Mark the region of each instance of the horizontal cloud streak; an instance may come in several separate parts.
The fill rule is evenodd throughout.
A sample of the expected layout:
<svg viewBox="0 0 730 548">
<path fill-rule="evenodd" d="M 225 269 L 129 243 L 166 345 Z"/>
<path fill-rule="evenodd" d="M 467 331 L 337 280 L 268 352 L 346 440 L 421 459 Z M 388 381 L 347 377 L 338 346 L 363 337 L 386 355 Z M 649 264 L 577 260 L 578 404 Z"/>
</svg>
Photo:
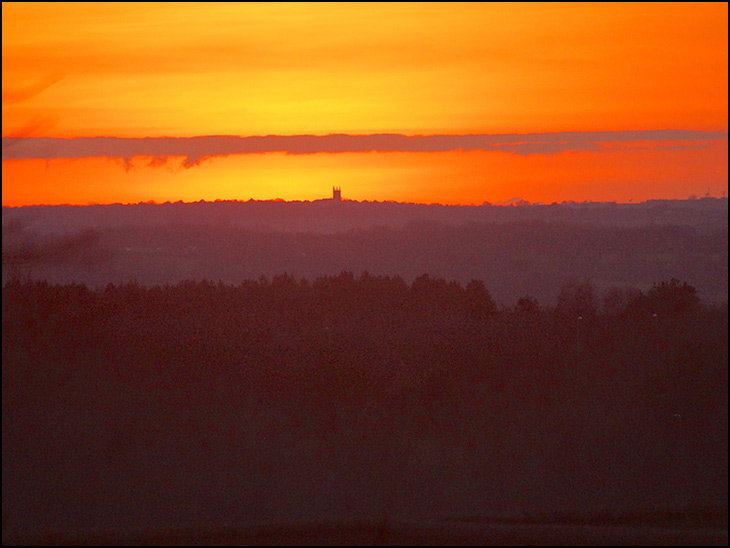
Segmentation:
<svg viewBox="0 0 730 548">
<path fill-rule="evenodd" d="M 49 138 L 3 138 L 2 160 L 108 157 L 128 160 L 137 156 L 150 156 L 157 159 L 149 165 L 156 166 L 164 164 L 163 157 L 184 157 L 185 168 L 196 165 L 206 158 L 228 155 L 279 152 L 294 154 L 363 152 L 442 152 L 458 150 L 470 151 L 474 150 L 508 152 L 522 155 L 537 154 L 549 154 L 566 151 L 592 151 L 605 149 L 610 143 L 629 142 L 644 142 L 649 145 L 645 148 L 666 147 L 669 141 L 674 148 L 697 147 L 697 141 L 727 139 L 728 131 L 656 130 L 632 131 L 568 132 L 519 134 L 493 134 L 409 136 L 398 134 L 355 135 L 335 134 L 322 136 L 308 135 L 282 136 L 204 136 L 184 138 L 125 138 L 109 137 Z"/>
</svg>

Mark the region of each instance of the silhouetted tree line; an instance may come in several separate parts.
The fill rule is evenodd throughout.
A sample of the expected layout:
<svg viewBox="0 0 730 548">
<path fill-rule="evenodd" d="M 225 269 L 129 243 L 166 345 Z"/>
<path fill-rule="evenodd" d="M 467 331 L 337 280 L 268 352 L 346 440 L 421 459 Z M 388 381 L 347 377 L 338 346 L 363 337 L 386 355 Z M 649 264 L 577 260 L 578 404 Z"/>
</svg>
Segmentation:
<svg viewBox="0 0 730 548">
<path fill-rule="evenodd" d="M 368 476 L 360 492 L 378 488 L 378 502 L 395 508 L 416 504 L 441 481 L 473 491 L 468 508 L 516 507 L 581 504 L 580 492 L 603 504 L 702 504 L 727 507 L 727 307 L 704 307 L 692 286 L 675 279 L 657 284 L 646 293 L 633 289 L 613 289 L 600 295 L 588 281 L 576 280 L 562 286 L 556 307 L 547 307 L 526 295 L 512 307 L 498 308 L 484 284 L 476 279 L 464 285 L 424 274 L 408 285 L 399 277 L 344 273 L 309 281 L 284 274 L 232 285 L 192 280 L 169 286 L 145 287 L 133 282 L 90 291 L 86 286 L 14 281 L 3 286 L 3 463 L 9 454 L 23 471 L 37 459 L 68 462 L 68 454 L 82 455 L 77 462 L 113 462 L 158 453 L 215 460 L 214 468 L 249 470 L 243 479 L 231 480 L 239 491 L 253 494 L 264 488 L 275 501 L 287 496 L 270 487 L 291 466 L 329 467 L 346 475 L 351 486 Z M 294 463 L 280 461 L 282 444 L 271 458 L 271 439 L 291 441 Z M 443 449 L 444 457 L 424 453 L 423 442 Z M 49 506 L 65 504 L 61 494 L 51 489 Z M 42 454 L 19 458 L 34 449 Z M 63 465 L 56 474 L 71 474 Z"/>
</svg>

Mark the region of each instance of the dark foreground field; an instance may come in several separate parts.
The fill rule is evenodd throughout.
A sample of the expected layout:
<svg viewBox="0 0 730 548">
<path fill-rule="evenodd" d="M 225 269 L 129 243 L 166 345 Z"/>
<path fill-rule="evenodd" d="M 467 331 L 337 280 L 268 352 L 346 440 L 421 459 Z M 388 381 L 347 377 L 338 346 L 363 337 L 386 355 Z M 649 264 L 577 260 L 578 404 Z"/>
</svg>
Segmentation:
<svg viewBox="0 0 730 548">
<path fill-rule="evenodd" d="M 645 546 L 722 546 L 728 543 L 728 528 L 694 526 L 690 525 L 669 527 L 649 523 L 643 526 L 624 524 L 518 523 L 447 523 L 393 519 L 382 519 L 296 524 L 268 524 L 244 527 L 195 527 L 173 530 L 53 534 L 3 538 L 3 545 L 119 545 L 170 546 L 183 545 L 214 546 L 237 545 L 290 546 L 294 545 L 325 546 L 517 546 L 531 545 L 580 546 L 640 545 Z"/>
</svg>

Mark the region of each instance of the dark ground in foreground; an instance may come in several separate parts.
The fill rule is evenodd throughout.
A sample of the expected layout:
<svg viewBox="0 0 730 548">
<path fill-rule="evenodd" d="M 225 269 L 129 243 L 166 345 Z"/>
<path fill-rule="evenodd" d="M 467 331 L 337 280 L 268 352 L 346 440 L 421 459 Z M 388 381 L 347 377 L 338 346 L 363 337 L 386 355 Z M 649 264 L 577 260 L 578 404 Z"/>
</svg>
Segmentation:
<svg viewBox="0 0 730 548">
<path fill-rule="evenodd" d="M 279 546 L 300 545 L 411 545 L 468 545 L 507 546 L 532 545 L 615 545 L 720 546 L 728 544 L 727 515 L 672 512 L 650 516 L 645 514 L 620 517 L 615 520 L 599 518 L 577 522 L 570 521 L 470 523 L 380 519 L 294 524 L 268 524 L 244 527 L 196 527 L 155 531 L 99 532 L 80 532 L 3 538 L 3 545 L 198 545 L 275 545 Z M 676 521 L 667 524 L 667 519 Z M 641 524 L 635 520 L 646 520 Z"/>
</svg>

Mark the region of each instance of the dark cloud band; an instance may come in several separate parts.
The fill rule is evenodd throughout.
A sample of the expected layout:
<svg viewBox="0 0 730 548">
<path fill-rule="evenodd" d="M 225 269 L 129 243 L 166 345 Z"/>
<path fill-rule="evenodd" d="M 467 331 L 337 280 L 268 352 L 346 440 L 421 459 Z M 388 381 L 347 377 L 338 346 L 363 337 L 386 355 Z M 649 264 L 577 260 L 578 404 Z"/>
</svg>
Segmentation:
<svg viewBox="0 0 730 548">
<path fill-rule="evenodd" d="M 67 139 L 53 138 L 21 138 L 7 137 L 2 140 L 2 160 L 106 157 L 128 159 L 136 156 L 167 157 L 185 157 L 185 166 L 190 167 L 209 157 L 243 154 L 278 152 L 297 154 L 358 152 L 441 152 L 459 150 L 499 151 L 520 154 L 548 154 L 565 151 L 601 150 L 608 143 L 643 141 L 666 148 L 668 141 L 673 148 L 697 147 L 697 141 L 727 139 L 728 131 L 654 130 L 635 131 L 567 132 L 519 134 L 486 134 L 409 136 L 398 134 L 355 135 L 335 134 L 322 136 L 308 135 L 282 136 L 206 136 L 183 138 L 143 138 L 83 137 Z"/>
</svg>

